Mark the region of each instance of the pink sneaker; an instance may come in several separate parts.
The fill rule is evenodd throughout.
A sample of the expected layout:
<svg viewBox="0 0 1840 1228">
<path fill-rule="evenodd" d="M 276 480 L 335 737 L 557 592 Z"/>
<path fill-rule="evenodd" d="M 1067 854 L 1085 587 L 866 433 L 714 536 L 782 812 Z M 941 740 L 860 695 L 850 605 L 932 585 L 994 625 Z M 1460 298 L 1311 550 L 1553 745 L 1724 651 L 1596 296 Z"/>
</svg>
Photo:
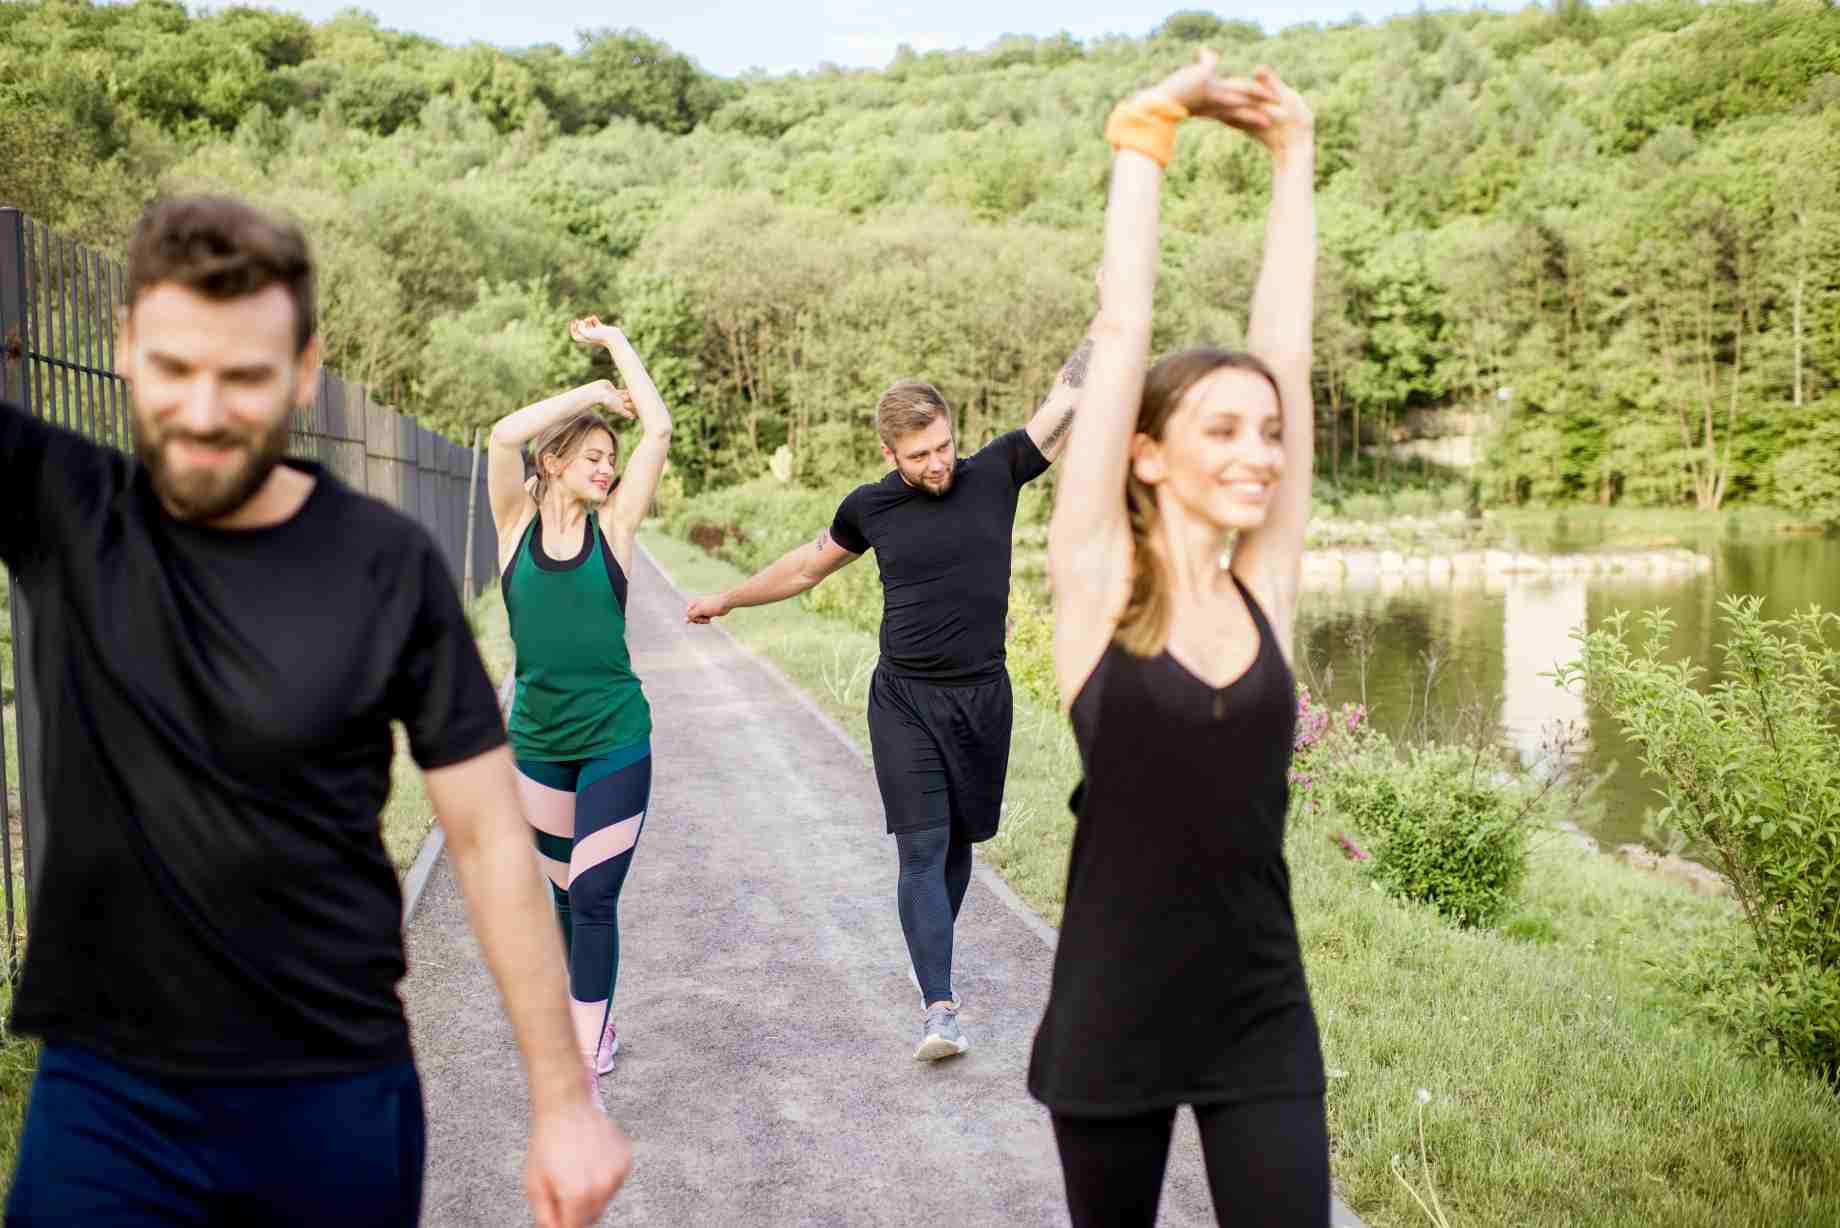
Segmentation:
<svg viewBox="0 0 1840 1228">
<path fill-rule="evenodd" d="M 596 1070 L 598 1075 L 606 1075 L 612 1072 L 614 1056 L 618 1053 L 620 1045 L 614 1023 L 609 1019 L 603 1032 L 597 1053 Z"/>
</svg>

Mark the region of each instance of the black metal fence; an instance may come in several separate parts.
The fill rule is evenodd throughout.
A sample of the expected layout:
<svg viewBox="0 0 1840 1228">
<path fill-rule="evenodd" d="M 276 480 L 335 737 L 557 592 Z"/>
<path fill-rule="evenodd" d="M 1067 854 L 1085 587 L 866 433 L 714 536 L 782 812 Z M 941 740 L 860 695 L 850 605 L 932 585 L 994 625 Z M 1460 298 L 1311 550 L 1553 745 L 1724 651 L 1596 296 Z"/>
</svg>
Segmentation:
<svg viewBox="0 0 1840 1228">
<path fill-rule="evenodd" d="M 121 266 L 94 251 L 58 236 L 17 209 L 0 207 L 0 395 L 44 419 L 110 447 L 127 450 L 132 441 L 127 385 L 114 371 L 116 313 L 124 297 L 125 275 Z M 363 385 L 326 373 L 311 407 L 294 417 L 290 454 L 318 461 L 345 484 L 389 503 L 418 520 L 434 535 L 458 587 L 465 572 L 469 492 L 473 509 L 473 598 L 494 578 L 496 550 L 482 468 L 473 480 L 472 452 L 369 397 Z M 27 664 L 33 615 L 17 585 L 9 584 L 18 780 L 7 778 L 4 724 L 0 727 L 0 857 L 4 887 L 8 977 L 17 971 L 13 828 L 17 818 L 25 872 L 28 917 L 45 816 L 38 767 L 41 704 L 55 700 L 39 694 Z M 9 791 L 16 791 L 21 803 L 15 812 Z"/>
</svg>

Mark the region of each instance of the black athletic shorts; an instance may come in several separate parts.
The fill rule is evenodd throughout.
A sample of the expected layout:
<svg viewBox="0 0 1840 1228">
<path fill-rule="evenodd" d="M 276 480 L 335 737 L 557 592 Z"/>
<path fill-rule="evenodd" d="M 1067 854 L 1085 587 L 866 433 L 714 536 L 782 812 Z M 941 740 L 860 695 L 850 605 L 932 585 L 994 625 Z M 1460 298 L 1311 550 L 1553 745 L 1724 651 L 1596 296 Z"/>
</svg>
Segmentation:
<svg viewBox="0 0 1840 1228">
<path fill-rule="evenodd" d="M 929 830 L 950 824 L 965 843 L 987 840 L 997 833 L 1008 761 L 1013 720 L 1013 699 L 1007 671 L 992 681 L 967 685 L 936 685 L 898 676 L 879 665 L 870 682 L 867 713 L 875 770 L 891 835 Z"/>
</svg>

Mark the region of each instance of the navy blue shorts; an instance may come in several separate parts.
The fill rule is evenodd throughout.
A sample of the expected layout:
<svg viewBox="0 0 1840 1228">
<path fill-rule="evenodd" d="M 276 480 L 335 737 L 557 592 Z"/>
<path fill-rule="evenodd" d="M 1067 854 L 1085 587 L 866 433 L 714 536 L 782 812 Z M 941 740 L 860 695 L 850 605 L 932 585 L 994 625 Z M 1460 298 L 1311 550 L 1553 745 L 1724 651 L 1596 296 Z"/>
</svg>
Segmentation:
<svg viewBox="0 0 1840 1228">
<path fill-rule="evenodd" d="M 80 1047 L 47 1045 L 41 1052 L 5 1217 L 6 1228 L 83 1224 L 127 1228 L 246 1228 L 253 1225 L 313 1228 L 414 1228 L 419 1218 L 425 1148 L 425 1127 L 420 1085 L 411 1060 L 359 1075 L 268 1081 L 221 1082 L 144 1075 Z"/>
</svg>

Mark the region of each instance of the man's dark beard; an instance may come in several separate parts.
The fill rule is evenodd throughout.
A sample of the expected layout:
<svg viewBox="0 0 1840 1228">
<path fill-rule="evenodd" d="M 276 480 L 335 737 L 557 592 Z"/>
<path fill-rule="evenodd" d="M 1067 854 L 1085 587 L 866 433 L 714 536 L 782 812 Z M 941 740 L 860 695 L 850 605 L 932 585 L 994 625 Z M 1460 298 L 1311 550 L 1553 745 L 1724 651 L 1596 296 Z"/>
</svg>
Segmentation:
<svg viewBox="0 0 1840 1228">
<path fill-rule="evenodd" d="M 287 452 L 288 421 L 284 416 L 269 432 L 253 437 L 226 432 L 202 435 L 173 431 L 153 440 L 136 433 L 136 455 L 148 472 L 155 494 L 176 519 L 194 522 L 215 520 L 234 512 L 252 498 Z M 240 447 L 247 453 L 243 464 L 229 472 L 195 471 L 189 481 L 181 481 L 167 468 L 164 451 L 167 444 L 181 439 L 205 447 Z"/>
<path fill-rule="evenodd" d="M 924 479 L 917 481 L 907 479 L 903 473 L 903 479 L 912 488 L 927 496 L 935 498 L 941 498 L 948 494 L 951 486 L 955 479 L 955 470 L 948 470 L 942 486 L 936 488 L 927 484 Z"/>
</svg>

